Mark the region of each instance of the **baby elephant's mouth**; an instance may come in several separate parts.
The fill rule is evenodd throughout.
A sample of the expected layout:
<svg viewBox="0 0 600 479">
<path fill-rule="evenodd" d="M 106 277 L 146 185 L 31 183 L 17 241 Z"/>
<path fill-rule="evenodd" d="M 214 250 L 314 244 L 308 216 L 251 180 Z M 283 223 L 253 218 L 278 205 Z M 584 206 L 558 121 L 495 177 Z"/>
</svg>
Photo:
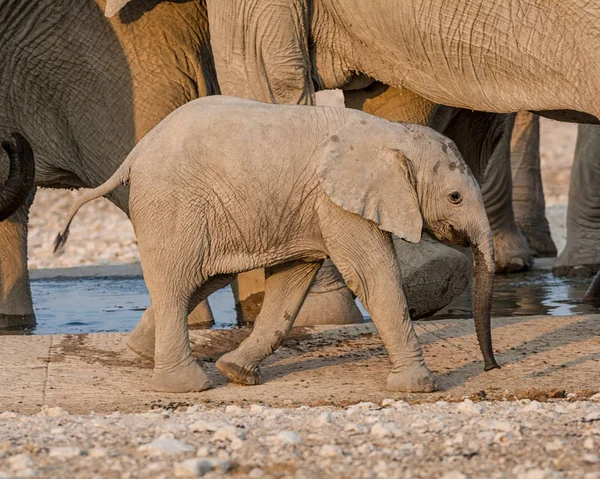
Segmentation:
<svg viewBox="0 0 600 479">
<path fill-rule="evenodd" d="M 429 225 L 429 230 L 435 238 L 442 242 L 449 243 L 456 246 L 462 246 L 466 247 L 470 246 L 470 241 L 467 234 L 464 230 L 458 230 L 452 225 L 443 221 L 442 221 Z"/>
</svg>

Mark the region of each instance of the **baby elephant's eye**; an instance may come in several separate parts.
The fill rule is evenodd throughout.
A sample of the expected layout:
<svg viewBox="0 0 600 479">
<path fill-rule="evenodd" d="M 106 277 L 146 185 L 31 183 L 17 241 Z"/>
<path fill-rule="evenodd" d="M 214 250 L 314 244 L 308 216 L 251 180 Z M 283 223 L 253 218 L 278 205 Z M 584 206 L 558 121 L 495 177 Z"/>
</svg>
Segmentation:
<svg viewBox="0 0 600 479">
<path fill-rule="evenodd" d="M 463 198 L 461 193 L 458 191 L 452 191 L 448 196 L 449 201 L 454 204 L 459 204 L 461 203 Z"/>
</svg>

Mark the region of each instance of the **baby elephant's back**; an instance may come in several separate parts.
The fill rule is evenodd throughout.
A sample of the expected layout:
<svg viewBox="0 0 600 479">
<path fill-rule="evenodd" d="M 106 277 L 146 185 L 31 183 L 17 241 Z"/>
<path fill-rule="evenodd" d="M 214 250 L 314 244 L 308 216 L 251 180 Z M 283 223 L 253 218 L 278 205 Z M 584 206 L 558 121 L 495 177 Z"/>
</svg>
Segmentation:
<svg viewBox="0 0 600 479">
<path fill-rule="evenodd" d="M 312 108 L 271 105 L 225 97 L 210 97 L 191 102 L 175 111 L 145 137 L 132 154 L 137 155 L 131 174 L 132 196 L 135 192 L 136 183 L 152 184 L 154 192 L 162 191 L 157 201 L 184 203 L 207 220 L 218 223 L 225 215 L 239 230 L 240 238 L 252 234 L 251 229 L 259 223 L 264 234 L 273 239 L 275 233 L 286 236 L 276 218 L 298 217 L 298 221 L 311 221 L 308 212 L 313 210 L 319 190 L 312 154 L 320 141 L 328 136 L 328 132 L 310 117 Z M 293 220 L 283 229 L 306 227 Z M 181 210 L 172 203 L 164 206 Z"/>
</svg>

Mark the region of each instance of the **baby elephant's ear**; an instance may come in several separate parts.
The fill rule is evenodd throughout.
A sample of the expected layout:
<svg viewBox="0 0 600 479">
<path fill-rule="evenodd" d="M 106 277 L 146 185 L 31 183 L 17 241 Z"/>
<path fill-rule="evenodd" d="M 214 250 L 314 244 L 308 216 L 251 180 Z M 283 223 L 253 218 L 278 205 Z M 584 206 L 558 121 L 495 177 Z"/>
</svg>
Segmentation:
<svg viewBox="0 0 600 479">
<path fill-rule="evenodd" d="M 362 120 L 349 122 L 321 144 L 317 152 L 317 174 L 321 185 L 331 200 L 345 210 L 359 215 L 378 224 L 380 228 L 408 241 L 415 243 L 419 242 L 421 238 L 423 223 L 417 196 L 415 180 L 412 173 L 412 167 L 408 159 L 393 145 L 400 143 L 395 134 L 406 134 L 396 125 L 380 120 Z"/>
</svg>

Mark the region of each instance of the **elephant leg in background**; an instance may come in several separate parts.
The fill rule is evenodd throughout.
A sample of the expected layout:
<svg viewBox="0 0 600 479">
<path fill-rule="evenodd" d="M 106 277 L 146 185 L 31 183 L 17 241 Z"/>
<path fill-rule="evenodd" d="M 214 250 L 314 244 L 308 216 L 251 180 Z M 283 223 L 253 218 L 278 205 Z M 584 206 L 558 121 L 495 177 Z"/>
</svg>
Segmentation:
<svg viewBox="0 0 600 479">
<path fill-rule="evenodd" d="M 248 385 L 261 384 L 261 376 L 258 366 L 261 361 L 274 352 L 284 339 L 291 328 L 320 267 L 322 263 L 310 263 L 297 261 L 276 266 L 266 271 L 265 292 L 264 303 L 249 337 L 240 344 L 237 349 L 224 355 L 217 361 L 216 365 L 220 372 L 235 382 Z"/>
<path fill-rule="evenodd" d="M 150 306 L 144 313 L 140 321 L 134 330 L 128 336 L 127 345 L 130 349 L 141 357 L 150 361 L 154 361 L 155 349 L 155 325 L 154 314 Z M 199 308 L 208 308 L 211 315 L 210 308 L 206 300 L 207 297 L 218 290 L 227 286 L 234 280 L 235 275 L 220 275 L 209 278 L 191 296 L 188 307 L 188 324 L 196 324 L 189 317 L 198 312 Z"/>
<path fill-rule="evenodd" d="M 516 117 L 512 133 L 510 158 L 512 175 L 512 201 L 516 224 L 527 239 L 530 248 L 534 257 L 556 257 L 557 250 L 550 233 L 550 227 L 545 215 L 545 204 L 540 164 L 540 123 L 539 116 L 530 112 L 519 112 Z"/>
<path fill-rule="evenodd" d="M 32 191 L 28 201 L 19 210 L 9 218 L 0 223 L 0 329 L 9 328 L 35 326 L 36 322 L 33 308 L 27 260 L 27 239 L 29 211 L 36 191 Z"/>
<path fill-rule="evenodd" d="M 346 283 L 359 298 L 371 316 L 387 351 L 393 368 L 387 378 L 387 388 L 391 391 L 416 392 L 433 392 L 436 388 L 435 379 L 425 364 L 419 341 L 412 324 L 404 293 L 402 277 L 394 248 L 391 234 L 382 231 L 374 224 L 337 207 L 335 214 L 329 213 L 321 217 L 321 229 L 326 247 L 330 257 L 341 273 Z"/>
<path fill-rule="evenodd" d="M 600 126 L 590 125 L 579 125 L 574 161 L 570 179 L 567 221 L 567 237 L 566 246 L 557 259 L 553 268 L 553 273 L 558 276 L 587 277 L 594 275 L 600 267 Z"/>
<path fill-rule="evenodd" d="M 598 302 L 600 299 L 600 270 L 598 270 L 591 284 L 583 298 L 583 301 L 594 302 Z"/>
<path fill-rule="evenodd" d="M 496 273 L 510 273 L 524 270 L 533 266 L 533 256 L 530 250 L 526 239 L 516 225 L 512 204 L 512 182 L 510 164 L 510 150 L 511 134 L 515 115 L 508 115 L 505 133 L 500 140 L 493 153 L 485 174 L 481 189 L 488 217 L 493 233 L 496 267 Z"/>
</svg>

